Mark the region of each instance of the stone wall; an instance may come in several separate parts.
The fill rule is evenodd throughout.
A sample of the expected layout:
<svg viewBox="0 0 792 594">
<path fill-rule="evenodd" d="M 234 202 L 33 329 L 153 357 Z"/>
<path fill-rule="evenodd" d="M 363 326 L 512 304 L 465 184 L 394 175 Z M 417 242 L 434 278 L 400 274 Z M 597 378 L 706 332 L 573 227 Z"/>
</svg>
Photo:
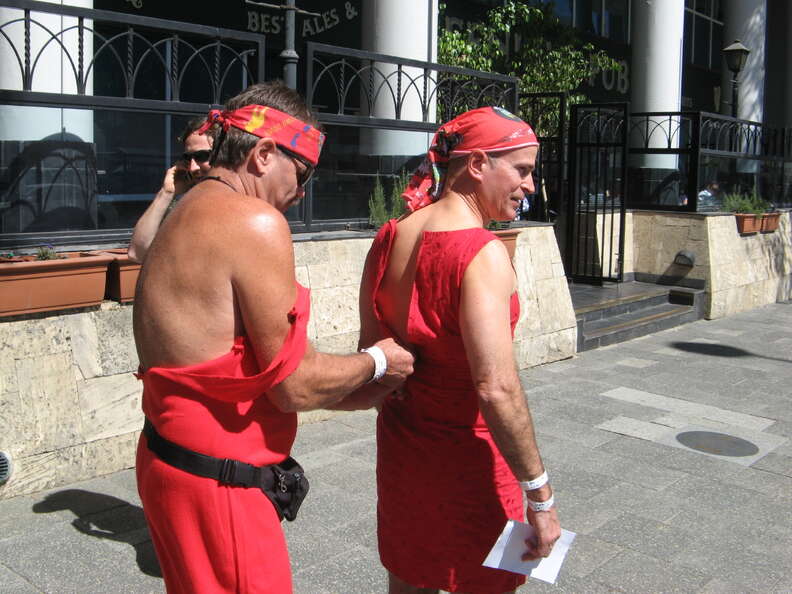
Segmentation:
<svg viewBox="0 0 792 594">
<path fill-rule="evenodd" d="M 140 409 L 141 386 L 132 373 L 138 365 L 132 332 L 132 307 L 107 301 L 97 309 L 0 321 L 0 450 L 10 454 L 15 468 L 9 482 L 0 487 L 0 499 L 83 480 L 133 466 L 138 433 L 143 421 Z M 573 356 L 576 342 L 575 318 L 552 226 L 538 225 L 524 228 L 518 238 L 515 257 L 522 311 L 515 338 L 515 354 L 521 368 Z M 368 236 L 327 241 L 295 242 L 296 279 L 311 289 L 312 310 L 308 333 L 320 351 L 341 353 L 356 350 L 358 334 L 358 287 L 366 254 L 372 241 Z M 327 411 L 315 411 L 301 415 L 301 423 L 319 420 L 334 413 Z"/>
<path fill-rule="evenodd" d="M 789 212 L 782 213 L 778 231 L 740 235 L 737 231 L 734 216 L 730 214 L 676 213 L 649 211 L 632 211 L 634 234 L 634 270 L 636 280 L 673 284 L 705 289 L 707 296 L 705 315 L 708 319 L 715 319 L 778 301 L 792 299 L 792 232 Z M 674 264 L 674 258 L 681 249 L 695 253 L 695 264 L 692 268 Z"/>
</svg>

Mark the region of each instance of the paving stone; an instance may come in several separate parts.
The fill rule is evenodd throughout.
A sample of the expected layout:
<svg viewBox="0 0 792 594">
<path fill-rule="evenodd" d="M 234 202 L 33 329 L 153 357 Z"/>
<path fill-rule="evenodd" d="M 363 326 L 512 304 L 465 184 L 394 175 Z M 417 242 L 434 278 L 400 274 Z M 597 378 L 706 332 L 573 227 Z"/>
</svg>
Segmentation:
<svg viewBox="0 0 792 594">
<path fill-rule="evenodd" d="M 605 583 L 626 592 L 679 593 L 696 591 L 713 577 L 700 570 L 667 563 L 637 552 L 625 550 L 588 576 L 596 581 Z"/>
<path fill-rule="evenodd" d="M 668 560 L 699 536 L 695 533 L 686 531 L 673 526 L 631 514 L 622 514 L 599 528 L 596 532 L 596 538 L 655 558 Z"/>
<path fill-rule="evenodd" d="M 673 431 L 669 426 L 638 420 L 623 416 L 619 416 L 599 424 L 596 428 L 606 431 L 650 441 L 657 441 Z"/>
<path fill-rule="evenodd" d="M 597 537 L 584 534 L 577 534 L 562 568 L 567 575 L 578 577 L 585 577 L 617 555 L 622 551 L 622 547 Z"/>
<path fill-rule="evenodd" d="M 628 483 L 618 483 L 609 489 L 598 494 L 590 499 L 591 508 L 603 508 L 607 507 L 614 510 L 618 513 L 629 513 L 662 522 L 672 517 L 676 514 L 681 503 L 680 499 L 664 491 L 656 491 Z"/>
<path fill-rule="evenodd" d="M 534 424 L 536 428 L 544 433 L 560 437 L 565 437 L 589 447 L 593 447 L 614 439 L 615 435 L 608 432 L 597 429 L 588 425 L 549 415 L 540 415 L 534 415 Z"/>
<path fill-rule="evenodd" d="M 770 452 L 752 465 L 752 468 L 766 471 L 792 477 L 792 456 L 778 454 L 774 452 Z"/>
<path fill-rule="evenodd" d="M 356 594 L 368 594 L 387 591 L 387 574 L 380 564 L 378 554 L 374 551 L 361 547 L 347 547 L 343 554 L 327 559 L 320 563 L 296 574 L 294 578 L 294 591 L 307 594 L 333 593 Z"/>
<path fill-rule="evenodd" d="M 658 362 L 654 360 L 637 358 L 633 358 L 628 358 L 622 359 L 616 362 L 617 365 L 625 366 L 640 369 L 644 369 L 658 364 Z"/>
<path fill-rule="evenodd" d="M 36 594 L 42 592 L 22 576 L 13 571 L 1 564 L 0 565 L 0 582 L 4 594 Z"/>
<path fill-rule="evenodd" d="M 764 594 L 770 591 L 768 589 L 757 587 L 755 588 L 743 583 L 741 584 L 726 581 L 720 578 L 715 578 L 703 586 L 705 587 L 698 591 L 698 594 Z"/>
</svg>

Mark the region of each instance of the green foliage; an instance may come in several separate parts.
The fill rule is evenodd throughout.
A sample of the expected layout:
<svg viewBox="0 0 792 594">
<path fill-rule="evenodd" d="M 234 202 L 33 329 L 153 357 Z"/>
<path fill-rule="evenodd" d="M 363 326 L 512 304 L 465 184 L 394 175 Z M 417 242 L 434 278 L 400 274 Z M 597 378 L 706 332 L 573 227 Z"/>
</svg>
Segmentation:
<svg viewBox="0 0 792 594">
<path fill-rule="evenodd" d="M 520 94 L 540 92 L 570 92 L 569 103 L 580 103 L 588 98 L 577 90 L 583 81 L 604 70 L 618 70 L 621 66 L 601 50 L 596 50 L 592 44 L 581 42 L 574 28 L 563 23 L 553 12 L 553 4 L 530 1 L 505 0 L 504 4 L 490 9 L 485 20 L 471 26 L 469 33 L 440 29 L 438 39 L 438 61 L 445 64 L 490 72 L 496 72 L 520 78 Z M 528 108 L 528 98 L 522 97 L 521 112 Z M 539 122 L 532 122 L 536 128 Z M 548 122 L 550 128 L 554 122 Z"/>
<path fill-rule="evenodd" d="M 389 219 L 388 214 L 388 210 L 386 205 L 384 189 L 379 174 L 375 179 L 375 184 L 371 195 L 368 202 L 369 212 L 369 220 L 370 224 L 377 228 L 381 227 Z"/>
<path fill-rule="evenodd" d="M 46 246 L 42 246 L 37 248 L 36 253 L 36 260 L 49 260 L 60 259 L 64 256 L 59 255 L 55 250 L 53 246 L 48 245 Z"/>
<path fill-rule="evenodd" d="M 723 201 L 723 209 L 726 211 L 744 214 L 762 214 L 768 210 L 769 204 L 765 201 L 755 192 L 751 194 L 735 193 L 724 194 Z"/>
<path fill-rule="evenodd" d="M 406 172 L 401 172 L 391 178 L 389 193 L 386 199 L 385 188 L 379 175 L 376 176 L 374 188 L 368 202 L 369 210 L 369 223 L 376 228 L 380 227 L 390 219 L 398 219 L 405 211 L 405 204 L 401 196 L 412 175 Z"/>
</svg>

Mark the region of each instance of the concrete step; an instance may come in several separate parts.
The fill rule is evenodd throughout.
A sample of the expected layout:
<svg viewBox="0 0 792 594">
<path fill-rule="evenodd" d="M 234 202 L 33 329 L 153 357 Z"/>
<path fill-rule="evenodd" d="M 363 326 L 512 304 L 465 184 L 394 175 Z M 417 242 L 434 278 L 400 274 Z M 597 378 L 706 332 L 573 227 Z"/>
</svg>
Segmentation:
<svg viewBox="0 0 792 594">
<path fill-rule="evenodd" d="M 604 315 L 592 320 L 578 319 L 578 352 L 626 341 L 697 320 L 701 318 L 700 309 L 695 302 L 695 296 L 676 295 L 671 296 L 666 288 L 666 293 L 661 300 L 655 295 L 640 301 L 632 302 L 632 309 L 614 314 L 612 309 Z M 690 304 L 671 302 L 687 299 L 691 300 Z"/>
</svg>

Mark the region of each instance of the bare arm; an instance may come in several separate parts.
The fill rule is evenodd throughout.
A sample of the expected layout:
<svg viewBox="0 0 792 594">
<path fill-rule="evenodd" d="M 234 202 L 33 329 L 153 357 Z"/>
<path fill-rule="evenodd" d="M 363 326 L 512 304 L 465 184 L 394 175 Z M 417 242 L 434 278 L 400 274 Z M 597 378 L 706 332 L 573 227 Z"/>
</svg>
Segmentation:
<svg viewBox="0 0 792 594">
<path fill-rule="evenodd" d="M 235 260 L 232 281 L 246 331 L 262 367 L 266 366 L 278 352 L 290 327 L 287 316 L 296 299 L 293 251 L 288 225 L 283 217 L 272 208 L 254 206 L 245 218 L 246 223 L 235 230 L 233 252 Z M 374 364 L 369 354 L 333 355 L 318 352 L 309 344 L 299 367 L 286 379 L 270 391 L 268 395 L 276 406 L 283 411 L 295 411 L 325 408 L 337 403 L 347 395 L 365 384 L 373 376 Z M 387 384 L 403 381 L 404 376 L 412 371 L 412 356 L 396 345 L 392 339 L 377 342 L 388 358 L 388 371 L 382 381 Z"/>
<path fill-rule="evenodd" d="M 461 331 L 472 376 L 479 398 L 479 408 L 487 423 L 496 444 L 519 482 L 530 480 L 542 475 L 544 468 L 535 439 L 531 415 L 523 393 L 513 356 L 510 323 L 510 297 L 514 290 L 514 275 L 506 249 L 500 241 L 492 241 L 483 248 L 467 268 L 463 281 L 460 308 Z M 530 556 L 546 556 L 561 533 L 554 507 L 545 512 L 533 512 L 528 508 L 529 520 L 537 531 L 538 541 Z M 547 483 L 543 488 L 527 492 L 527 496 L 536 501 L 546 501 L 553 493 Z"/>
<path fill-rule="evenodd" d="M 188 172 L 177 164 L 166 171 L 165 177 L 161 188 L 134 227 L 128 250 L 128 254 L 131 259 L 140 263 L 144 261 L 149 248 L 176 194 L 185 192 L 188 179 L 184 176 Z"/>
</svg>

